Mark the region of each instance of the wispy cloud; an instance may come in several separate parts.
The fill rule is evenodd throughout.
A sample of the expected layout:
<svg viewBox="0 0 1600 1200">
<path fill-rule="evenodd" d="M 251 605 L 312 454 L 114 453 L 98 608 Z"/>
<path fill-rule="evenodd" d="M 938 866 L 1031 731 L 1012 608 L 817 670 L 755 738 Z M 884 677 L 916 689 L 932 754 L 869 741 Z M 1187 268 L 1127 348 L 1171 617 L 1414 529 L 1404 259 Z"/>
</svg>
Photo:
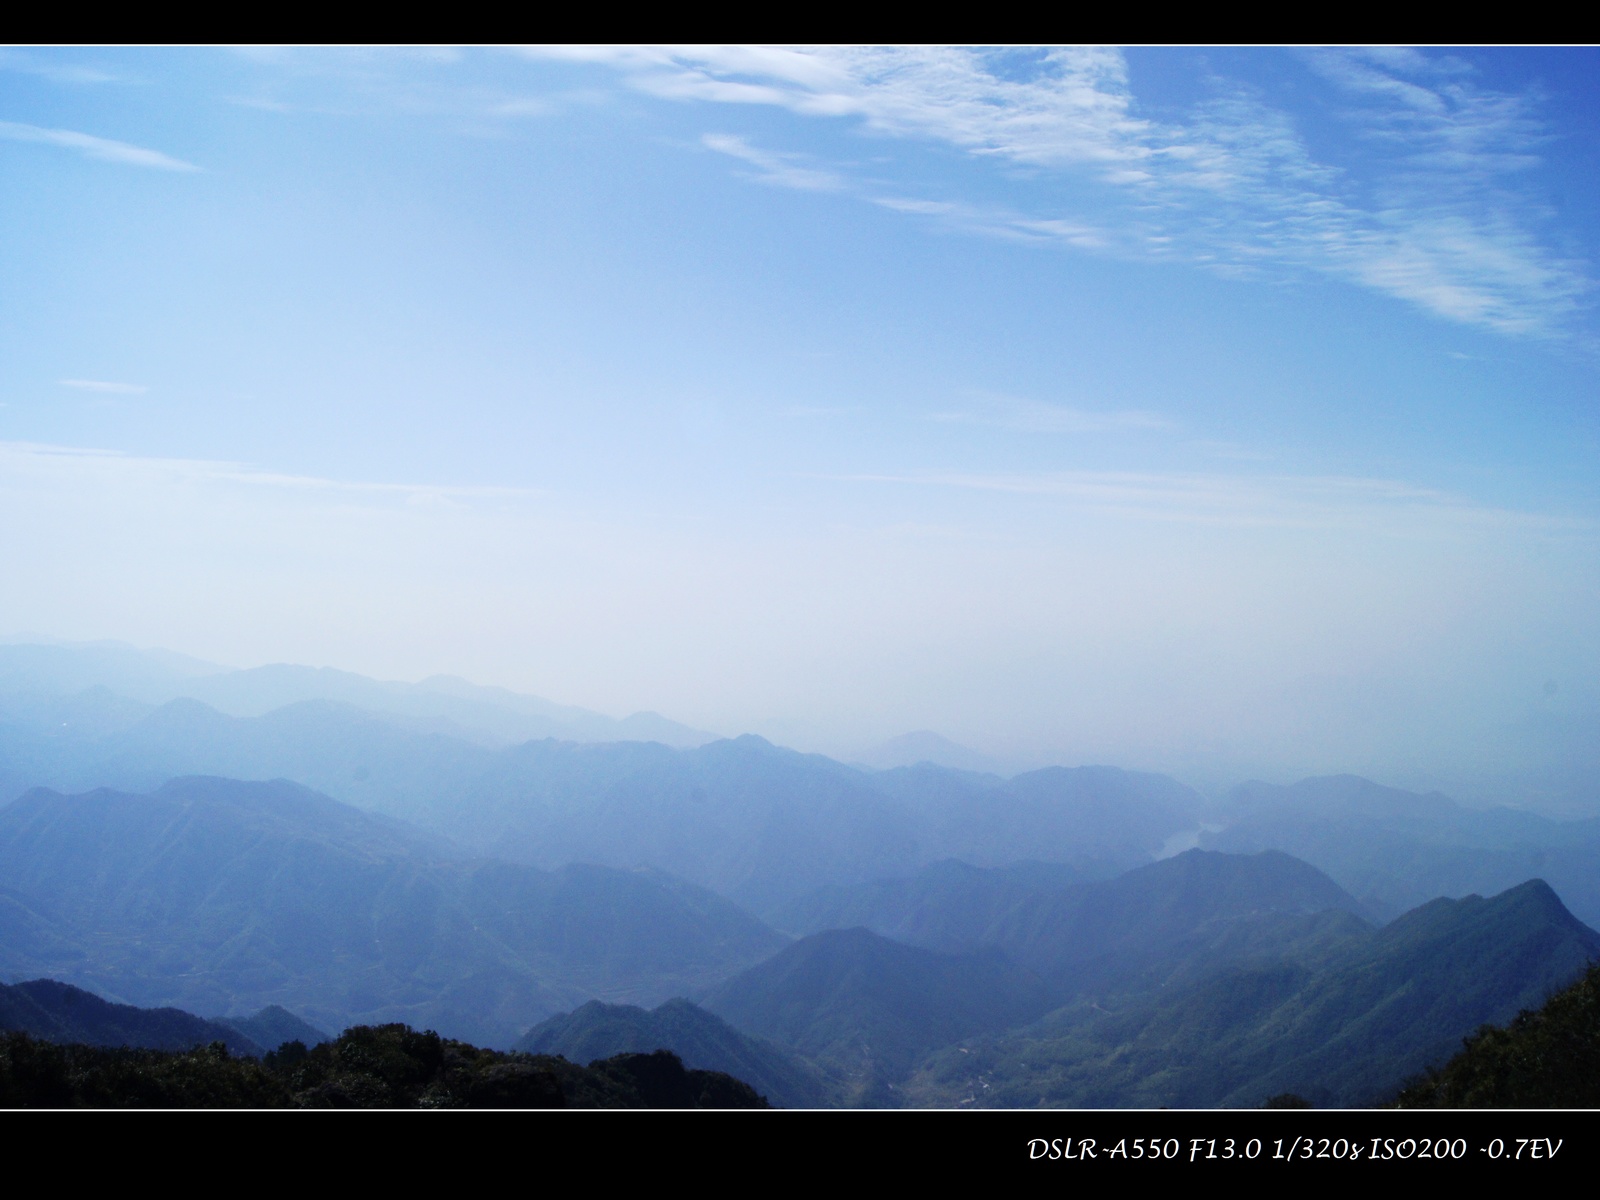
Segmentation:
<svg viewBox="0 0 1600 1200">
<path fill-rule="evenodd" d="M 135 480 L 224 484 L 294 493 L 334 493 L 401 500 L 413 505 L 453 505 L 475 500 L 526 500 L 545 494 L 537 489 L 477 485 L 464 486 L 340 480 L 267 471 L 242 463 L 195 459 L 176 459 L 131 455 L 109 450 L 20 442 L 0 442 L 0 464 L 11 477 L 44 471 L 54 476 L 70 473 Z"/>
<path fill-rule="evenodd" d="M 1357 528 L 1403 536 L 1426 530 L 1523 526 L 1594 534 L 1594 522 L 1483 506 L 1441 491 L 1392 480 L 1349 477 L 1132 472 L 1068 471 L 1038 474 L 934 473 L 922 474 L 863 474 L 833 477 L 841 481 L 985 491 L 1056 500 L 1066 504 L 1132 519 L 1228 526 L 1312 528 Z"/>
<path fill-rule="evenodd" d="M 42 58 L 16 50 L 0 49 L 0 69 L 34 76 L 58 83 L 73 85 L 95 85 L 132 82 L 125 77 L 100 68 L 79 63 L 60 62 Z"/>
<path fill-rule="evenodd" d="M 702 137 L 702 142 L 707 148 L 735 158 L 757 168 L 757 173 L 753 177 L 761 182 L 799 190 L 838 191 L 844 187 L 844 181 L 834 172 L 814 169 L 801 164 L 796 155 L 780 154 L 764 151 L 750 145 L 746 139 L 734 135 L 708 134 Z"/>
<path fill-rule="evenodd" d="M 1026 243 L 1053 244 L 1093 250 L 1104 250 L 1114 247 L 1117 238 L 1105 230 L 1079 220 L 1035 217 L 994 203 L 978 204 L 919 198 L 854 189 L 871 202 L 886 209 L 929 219 L 954 230 Z"/>
<path fill-rule="evenodd" d="M 269 112 L 348 116 L 401 113 L 411 117 L 449 122 L 471 136 L 502 136 L 514 123 L 547 118 L 575 107 L 614 101 L 615 92 L 596 88 L 543 91 L 497 81 L 498 71 L 488 75 L 480 71 L 486 51 L 453 47 L 385 47 L 303 46 L 295 47 L 235 47 L 232 52 L 258 69 L 249 88 L 228 97 L 230 103 Z"/>
<path fill-rule="evenodd" d="M 71 130 L 53 129 L 15 122 L 0 121 L 0 138 L 14 141 L 40 143 L 74 151 L 88 158 L 125 165 L 177 172 L 194 172 L 202 169 L 195 165 L 154 150 Z"/>
<path fill-rule="evenodd" d="M 945 423 L 978 424 L 1026 433 L 1056 433 L 1063 434 L 1169 430 L 1174 428 L 1173 422 L 1157 414 L 1142 411 L 1094 411 L 1022 398 L 984 393 L 969 408 L 930 414 L 930 419 Z"/>
<path fill-rule="evenodd" d="M 58 381 L 60 386 L 87 391 L 114 394 L 142 394 L 148 391 L 147 386 L 120 382 L 74 379 L 63 379 Z"/>
<path fill-rule="evenodd" d="M 1368 152 L 1360 161 L 1322 161 L 1312 154 L 1297 121 L 1247 88 L 1214 79 L 1212 97 L 1175 119 L 1142 116 L 1121 53 L 1095 47 L 1040 51 L 921 48 L 577 47 L 549 53 L 617 67 L 642 92 L 677 100 L 780 107 L 809 117 L 854 119 L 877 135 L 944 142 L 979 158 L 1061 176 L 1074 211 L 1009 211 L 956 198 L 895 195 L 879 183 L 848 184 L 843 175 L 722 135 L 716 147 L 760 168 L 762 181 L 851 191 L 889 208 L 991 235 L 1118 253 L 1184 259 L 1238 275 L 1307 270 L 1333 275 L 1409 302 L 1446 318 L 1514 334 L 1551 335 L 1563 330 L 1594 288 L 1587 264 L 1555 250 L 1542 232 L 1550 212 L 1521 180 L 1544 142 L 1538 97 L 1501 92 L 1479 84 L 1470 65 L 1450 56 L 1406 51 L 1316 52 L 1306 62 L 1338 95 L 1336 118 Z"/>
</svg>

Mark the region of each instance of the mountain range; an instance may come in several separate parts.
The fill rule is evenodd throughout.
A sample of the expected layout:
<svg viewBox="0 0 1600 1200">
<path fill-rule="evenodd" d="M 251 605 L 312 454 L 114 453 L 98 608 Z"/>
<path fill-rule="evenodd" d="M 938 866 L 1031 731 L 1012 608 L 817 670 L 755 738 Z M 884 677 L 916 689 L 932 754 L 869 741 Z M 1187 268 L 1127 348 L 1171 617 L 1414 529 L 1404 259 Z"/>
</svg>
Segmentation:
<svg viewBox="0 0 1600 1200">
<path fill-rule="evenodd" d="M 944 1050 L 930 1059 L 903 1088 L 909 1102 L 940 1106 L 1015 1107 L 1253 1107 L 1281 1093 L 1294 1093 L 1319 1106 L 1373 1105 L 1392 1095 L 1406 1078 L 1447 1057 L 1463 1038 L 1486 1023 L 1503 1022 L 1568 982 L 1600 951 L 1600 936 L 1573 918 L 1546 884 L 1533 880 L 1492 899 L 1433 900 L 1382 928 L 1353 929 L 1340 938 L 1285 939 L 1275 950 L 1219 963 L 1189 979 L 1126 993 L 1086 996 L 1030 1026 Z"/>
<path fill-rule="evenodd" d="M 1367 1103 L 1444 1056 L 1482 1024 L 1507 1020 L 1580 972 L 1600 945 L 1584 921 L 1600 917 L 1600 822 L 1462 805 L 1348 776 L 1244 785 L 1211 800 L 1168 777 L 1105 766 L 1053 767 L 1008 777 L 924 759 L 879 770 L 781 748 L 755 736 L 716 740 L 646 714 L 623 722 L 447 678 L 395 685 L 323 669 L 273 667 L 241 672 L 126 647 L 0 647 L 0 788 L 0 916 L 0 1025 L 54 1041 L 172 1047 L 189 1036 L 262 1052 L 352 1027 L 414 1025 L 459 1043 L 602 1060 L 665 1049 L 695 1068 L 738 1075 L 783 1106 L 1254 1104 L 1285 1091 L 1321 1104 Z M 892 746 L 901 761 L 948 745 L 921 733 Z"/>
<path fill-rule="evenodd" d="M 812 1064 L 766 1040 L 742 1032 L 694 1003 L 679 997 L 648 1011 L 642 1007 L 591 1001 L 569 1013 L 552 1016 L 532 1029 L 512 1047 L 522 1053 L 560 1056 L 578 1063 L 589 1063 L 627 1053 L 651 1053 L 664 1048 L 675 1053 L 687 1067 L 722 1072 L 747 1083 L 778 1108 L 816 1108 L 830 1105 L 834 1092 L 829 1080 Z"/>
<path fill-rule="evenodd" d="M 540 1018 L 594 996 L 654 1003 L 715 982 L 774 953 L 786 940 L 721 897 L 657 872 L 573 864 L 553 872 L 465 856 L 439 839 L 293 785 L 194 778 L 175 780 L 147 796 L 103 790 L 71 797 L 39 788 L 0 811 L 0 975 L 54 976 L 126 1002 L 232 1014 L 278 1004 L 327 1029 L 402 1020 L 489 1045 L 507 1045 Z"/>
</svg>

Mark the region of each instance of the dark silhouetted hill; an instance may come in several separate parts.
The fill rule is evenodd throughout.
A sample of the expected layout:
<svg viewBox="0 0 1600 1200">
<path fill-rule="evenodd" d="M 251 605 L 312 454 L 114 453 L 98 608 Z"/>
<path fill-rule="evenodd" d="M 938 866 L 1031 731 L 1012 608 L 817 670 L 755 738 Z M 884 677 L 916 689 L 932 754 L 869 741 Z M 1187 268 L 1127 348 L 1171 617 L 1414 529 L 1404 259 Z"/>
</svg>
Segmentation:
<svg viewBox="0 0 1600 1200">
<path fill-rule="evenodd" d="M 87 991 L 52 979 L 40 979 L 9 986 L 0 984 L 0 1030 L 24 1032 L 45 1041 L 107 1047 L 129 1047 L 181 1051 L 218 1041 L 234 1054 L 260 1057 L 263 1045 L 232 1024 L 208 1021 L 176 1008 L 147 1009 L 109 1002 Z"/>
<path fill-rule="evenodd" d="M 580 1108 L 763 1108 L 767 1105 L 747 1084 L 722 1073 L 687 1069 L 672 1053 L 624 1054 L 582 1067 L 559 1058 L 499 1053 L 398 1024 L 351 1028 L 335 1040 L 309 1048 L 295 1041 L 261 1059 L 235 1057 L 219 1042 L 178 1053 L 146 1049 L 113 1049 L 40 1041 L 18 1031 L 0 1035 L 0 1108 L 475 1108 L 479 1109 Z"/>
</svg>

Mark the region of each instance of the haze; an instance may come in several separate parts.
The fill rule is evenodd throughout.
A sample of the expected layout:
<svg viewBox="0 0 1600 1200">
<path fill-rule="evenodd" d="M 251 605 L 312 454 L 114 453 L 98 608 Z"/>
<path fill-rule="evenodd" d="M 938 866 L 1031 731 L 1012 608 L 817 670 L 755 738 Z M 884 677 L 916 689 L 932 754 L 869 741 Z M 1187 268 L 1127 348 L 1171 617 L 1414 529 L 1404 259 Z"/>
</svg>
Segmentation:
<svg viewBox="0 0 1600 1200">
<path fill-rule="evenodd" d="M 299 662 L 412 681 L 443 672 L 620 716 L 637 711 L 849 758 L 896 734 L 931 729 L 1008 767 L 1110 762 L 1207 784 L 1345 771 L 1502 803 L 1590 804 L 1600 775 L 1600 593 L 1594 175 L 1599 149 L 1595 51 L 263 51 L 7 50 L 0 74 L 0 631 L 15 640 L 124 641 L 239 667 Z"/>
</svg>

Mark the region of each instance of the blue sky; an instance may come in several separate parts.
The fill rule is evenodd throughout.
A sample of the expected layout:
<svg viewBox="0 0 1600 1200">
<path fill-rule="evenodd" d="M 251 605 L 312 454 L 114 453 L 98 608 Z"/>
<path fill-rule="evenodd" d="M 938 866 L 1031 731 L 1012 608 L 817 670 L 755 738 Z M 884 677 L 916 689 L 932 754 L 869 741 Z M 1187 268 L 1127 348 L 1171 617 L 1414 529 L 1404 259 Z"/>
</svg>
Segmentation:
<svg viewBox="0 0 1600 1200">
<path fill-rule="evenodd" d="M 0 55 L 0 551 L 11 564 L 0 634 L 123 639 L 237 664 L 306 661 L 402 679 L 446 671 L 620 714 L 647 707 L 705 727 L 840 753 L 927 727 L 1015 762 L 1108 761 L 1207 775 L 1355 770 L 1415 783 L 1591 768 L 1600 728 L 1596 234 L 1600 211 L 1596 51 L 1089 49 L 114 50 L 12 49 Z"/>
</svg>

